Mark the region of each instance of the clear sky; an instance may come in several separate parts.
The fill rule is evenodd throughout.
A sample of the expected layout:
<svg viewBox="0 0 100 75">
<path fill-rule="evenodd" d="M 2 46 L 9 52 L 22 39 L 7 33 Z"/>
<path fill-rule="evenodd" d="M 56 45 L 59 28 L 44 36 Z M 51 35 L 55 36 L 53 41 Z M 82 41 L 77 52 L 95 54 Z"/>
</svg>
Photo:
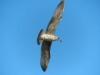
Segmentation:
<svg viewBox="0 0 100 75">
<path fill-rule="evenodd" d="M 40 55 L 41 49 L 40 51 L 40 46 L 37 45 L 37 41 L 36 41 L 38 33 L 39 32 L 41 28 L 46 28 L 50 19 L 54 12 L 57 5 L 60 1 L 61 0 L 0 0 L 0 75 L 100 75 L 100 0 L 65 0 L 65 9 L 62 20 L 57 28 L 56 34 L 62 39 L 62 44 L 58 41 L 53 43 L 52 45 L 51 52 L 51 59 L 48 68 L 46 72 L 43 72 L 40 66 Z"/>
</svg>

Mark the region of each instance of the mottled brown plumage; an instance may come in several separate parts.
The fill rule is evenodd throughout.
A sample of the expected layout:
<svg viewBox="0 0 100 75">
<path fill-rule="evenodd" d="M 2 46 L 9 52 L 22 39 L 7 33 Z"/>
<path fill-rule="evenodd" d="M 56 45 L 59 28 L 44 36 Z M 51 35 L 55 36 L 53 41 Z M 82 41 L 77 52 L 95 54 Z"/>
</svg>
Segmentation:
<svg viewBox="0 0 100 75">
<path fill-rule="evenodd" d="M 40 62 L 42 70 L 45 71 L 46 71 L 46 69 L 50 60 L 50 50 L 52 42 L 53 41 L 45 41 L 45 39 L 42 43 L 41 50 L 41 58 Z"/>
<path fill-rule="evenodd" d="M 58 5 L 54 14 L 49 23 L 47 28 L 45 32 L 44 33 L 42 29 L 39 34 L 37 39 L 37 43 L 40 44 L 41 43 L 42 44 L 41 49 L 41 55 L 40 64 L 43 71 L 46 71 L 47 68 L 50 60 L 50 50 L 52 42 L 59 39 L 60 38 L 51 38 L 54 37 L 54 33 L 59 22 L 62 17 L 62 15 L 64 8 L 64 0 L 61 0 L 61 1 Z M 44 34 L 45 35 L 46 34 L 50 35 L 49 38 L 49 40 L 47 35 L 44 37 L 46 38 L 44 38 L 40 36 Z M 51 39 L 51 40 L 50 41 L 50 39 Z"/>
<path fill-rule="evenodd" d="M 61 17 L 62 19 L 62 14 L 64 10 L 64 0 L 62 0 L 58 5 L 55 12 L 48 25 L 46 32 L 50 34 L 53 34 L 55 31 L 57 26 L 60 21 Z"/>
</svg>

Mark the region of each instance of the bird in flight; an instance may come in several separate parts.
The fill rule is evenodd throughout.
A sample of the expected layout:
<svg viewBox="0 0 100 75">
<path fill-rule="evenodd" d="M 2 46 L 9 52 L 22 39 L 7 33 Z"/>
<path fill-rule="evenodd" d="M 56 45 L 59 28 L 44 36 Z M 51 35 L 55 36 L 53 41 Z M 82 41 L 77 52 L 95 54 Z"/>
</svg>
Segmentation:
<svg viewBox="0 0 100 75">
<path fill-rule="evenodd" d="M 51 19 L 48 25 L 46 30 L 44 31 L 42 28 L 40 31 L 37 38 L 37 44 L 40 45 L 41 43 L 41 53 L 40 64 L 43 71 L 45 72 L 48 66 L 48 64 L 50 60 L 50 51 L 51 45 L 53 41 L 59 40 L 59 37 L 55 35 L 55 32 L 56 28 L 62 17 L 62 14 L 64 10 L 64 0 L 61 0 L 59 4 L 58 4 L 54 14 Z"/>
</svg>

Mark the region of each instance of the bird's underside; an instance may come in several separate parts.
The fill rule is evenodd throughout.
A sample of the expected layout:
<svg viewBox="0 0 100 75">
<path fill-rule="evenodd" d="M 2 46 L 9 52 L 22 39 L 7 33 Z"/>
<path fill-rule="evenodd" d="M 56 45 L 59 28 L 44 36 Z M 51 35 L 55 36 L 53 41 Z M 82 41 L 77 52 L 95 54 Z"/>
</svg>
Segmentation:
<svg viewBox="0 0 100 75">
<path fill-rule="evenodd" d="M 54 34 L 57 26 L 62 16 L 62 15 L 64 8 L 64 0 L 61 0 L 61 1 L 58 5 L 54 14 L 49 23 L 47 28 L 45 32 L 44 33 L 43 29 L 41 29 L 38 35 L 37 42 L 38 44 L 42 44 L 41 49 L 41 55 L 40 64 L 43 71 L 47 71 L 46 70 L 48 66 L 48 64 L 50 60 L 50 51 L 51 45 L 53 41 L 59 40 L 59 37 Z"/>
</svg>

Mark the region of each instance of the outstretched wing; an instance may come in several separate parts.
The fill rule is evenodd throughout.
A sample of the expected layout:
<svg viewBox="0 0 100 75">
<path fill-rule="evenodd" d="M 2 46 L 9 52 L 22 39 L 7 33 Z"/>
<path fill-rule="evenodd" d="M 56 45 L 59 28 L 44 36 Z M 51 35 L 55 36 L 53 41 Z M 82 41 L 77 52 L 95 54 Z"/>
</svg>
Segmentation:
<svg viewBox="0 0 100 75">
<path fill-rule="evenodd" d="M 61 0 L 61 1 L 58 5 L 54 14 L 49 23 L 46 31 L 48 33 L 52 33 L 50 34 L 54 33 L 57 26 L 59 22 L 62 17 L 62 15 L 64 8 L 64 0 Z"/>
<path fill-rule="evenodd" d="M 45 70 L 47 69 L 50 58 L 50 50 L 52 42 L 50 41 L 45 41 L 45 39 L 42 43 L 41 50 L 41 55 L 40 64 L 43 71 L 47 71 Z"/>
</svg>

